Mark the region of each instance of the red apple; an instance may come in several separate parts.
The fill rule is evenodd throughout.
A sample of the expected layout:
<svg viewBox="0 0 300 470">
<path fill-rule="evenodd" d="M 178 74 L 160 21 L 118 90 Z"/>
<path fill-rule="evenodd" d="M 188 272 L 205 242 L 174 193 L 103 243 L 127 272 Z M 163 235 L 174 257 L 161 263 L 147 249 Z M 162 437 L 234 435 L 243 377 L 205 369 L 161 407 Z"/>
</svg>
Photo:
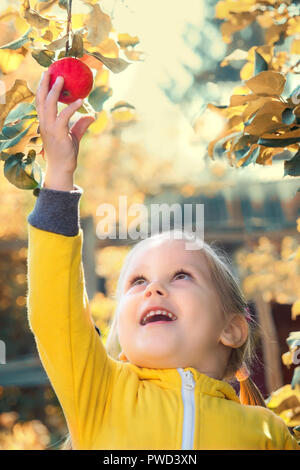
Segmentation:
<svg viewBox="0 0 300 470">
<path fill-rule="evenodd" d="M 56 61 L 50 65 L 49 70 L 50 73 L 49 90 L 50 91 L 58 76 L 62 76 L 64 79 L 64 83 L 58 101 L 64 103 L 68 104 L 73 102 L 80 98 L 84 99 L 91 92 L 93 85 L 93 75 L 91 69 L 79 59 L 72 57 L 66 57 Z"/>
</svg>

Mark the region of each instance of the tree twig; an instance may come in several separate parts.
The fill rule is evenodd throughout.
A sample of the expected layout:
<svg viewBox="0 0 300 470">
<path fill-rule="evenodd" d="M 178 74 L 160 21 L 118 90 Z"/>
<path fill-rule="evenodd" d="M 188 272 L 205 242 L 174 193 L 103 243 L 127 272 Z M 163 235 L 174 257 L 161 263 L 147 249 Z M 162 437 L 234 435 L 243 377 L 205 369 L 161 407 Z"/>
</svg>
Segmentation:
<svg viewBox="0 0 300 470">
<path fill-rule="evenodd" d="M 65 55 L 68 56 L 69 44 L 70 34 L 72 17 L 71 13 L 72 7 L 72 0 L 68 0 L 68 10 L 67 27 L 67 31 L 66 33 L 68 38 L 66 42 L 66 51 Z"/>
</svg>

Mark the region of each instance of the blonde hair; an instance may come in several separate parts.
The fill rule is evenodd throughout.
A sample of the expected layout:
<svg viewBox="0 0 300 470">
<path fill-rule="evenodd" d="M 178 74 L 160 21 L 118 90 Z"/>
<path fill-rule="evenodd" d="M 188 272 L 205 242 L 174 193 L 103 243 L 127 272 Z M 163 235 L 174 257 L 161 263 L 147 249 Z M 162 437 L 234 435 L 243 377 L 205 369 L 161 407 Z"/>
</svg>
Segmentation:
<svg viewBox="0 0 300 470">
<path fill-rule="evenodd" d="M 220 248 L 209 244 L 201 240 L 192 232 L 174 229 L 159 233 L 138 242 L 130 251 L 125 259 L 120 273 L 114 298 L 116 299 L 117 305 L 115 313 L 111 322 L 109 333 L 105 345 L 108 355 L 114 359 L 118 360 L 121 349 L 118 337 L 117 326 L 120 301 L 122 296 L 124 280 L 129 266 L 137 251 L 147 246 L 150 241 L 167 238 L 183 239 L 190 243 L 192 239 L 201 248 L 210 271 L 212 282 L 215 287 L 219 306 L 225 318 L 230 314 L 240 314 L 247 318 L 247 302 L 236 278 L 233 273 L 230 260 L 226 253 Z M 254 361 L 258 360 L 255 350 L 260 333 L 260 327 L 252 317 L 248 324 L 248 335 L 244 344 L 238 348 L 232 348 L 226 369 L 224 373 L 223 380 L 231 382 L 237 378 L 240 383 L 240 400 L 242 404 L 246 404 L 266 406 L 263 397 L 250 377 L 244 376 L 240 378 L 239 371 L 246 368 L 246 371 Z M 66 450 L 69 447 L 68 438 L 62 449 Z"/>
</svg>

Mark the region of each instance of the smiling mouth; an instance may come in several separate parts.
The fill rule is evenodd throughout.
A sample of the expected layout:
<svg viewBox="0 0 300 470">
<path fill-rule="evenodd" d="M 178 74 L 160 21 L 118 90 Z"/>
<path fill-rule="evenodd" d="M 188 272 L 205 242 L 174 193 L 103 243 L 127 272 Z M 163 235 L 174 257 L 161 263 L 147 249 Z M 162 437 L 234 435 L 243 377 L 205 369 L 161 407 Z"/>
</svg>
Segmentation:
<svg viewBox="0 0 300 470">
<path fill-rule="evenodd" d="M 168 323 L 172 323 L 177 320 L 173 320 L 165 315 L 155 315 L 147 319 L 146 323 L 143 326 L 151 325 L 156 324 Z"/>
</svg>

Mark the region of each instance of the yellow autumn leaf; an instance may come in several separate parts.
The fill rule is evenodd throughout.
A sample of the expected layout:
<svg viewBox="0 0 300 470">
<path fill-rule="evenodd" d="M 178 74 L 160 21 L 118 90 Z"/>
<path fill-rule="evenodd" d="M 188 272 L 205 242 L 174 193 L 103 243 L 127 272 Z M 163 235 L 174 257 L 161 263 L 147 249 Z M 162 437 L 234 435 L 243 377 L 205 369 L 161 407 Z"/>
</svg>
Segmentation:
<svg viewBox="0 0 300 470">
<path fill-rule="evenodd" d="M 119 44 L 121 48 L 125 48 L 129 46 L 133 46 L 132 47 L 138 44 L 139 43 L 139 39 L 138 36 L 130 36 L 129 34 L 125 33 L 122 33 L 118 34 L 118 44 Z"/>
<path fill-rule="evenodd" d="M 109 122 L 108 115 L 107 117 L 107 112 L 104 110 L 102 110 L 102 111 L 98 113 L 97 119 L 89 126 L 89 131 L 93 133 L 94 134 L 99 134 L 105 130 Z"/>
<path fill-rule="evenodd" d="M 112 112 L 112 115 L 114 122 L 119 123 L 128 123 L 135 120 L 136 116 L 135 112 L 129 109 L 125 110 L 118 110 Z"/>
<path fill-rule="evenodd" d="M 0 52 L 0 71 L 4 74 L 8 74 L 18 69 L 20 65 L 23 61 L 28 51 L 29 50 L 24 47 L 20 47 L 22 48 L 16 50 L 8 49 L 1 49 Z"/>
<path fill-rule="evenodd" d="M 293 54 L 300 55 L 300 39 L 294 39 L 291 46 L 290 53 Z"/>
<path fill-rule="evenodd" d="M 292 319 L 295 320 L 298 315 L 299 317 L 300 313 L 300 299 L 299 299 L 295 301 L 292 306 Z"/>
<path fill-rule="evenodd" d="M 102 41 L 96 49 L 92 48 L 91 48 L 90 52 L 94 51 L 99 52 L 106 57 L 115 58 L 119 57 L 119 49 L 116 43 L 113 39 L 109 38 L 106 38 L 106 39 Z"/>
<path fill-rule="evenodd" d="M 75 30 L 82 28 L 84 25 L 85 15 L 81 14 L 74 13 L 74 15 L 72 12 L 72 29 Z"/>
<path fill-rule="evenodd" d="M 300 33 L 300 17 L 298 14 L 297 16 L 291 17 L 288 19 L 286 33 L 288 36 L 292 36 L 297 35 Z"/>
<path fill-rule="evenodd" d="M 85 23 L 84 23 L 88 30 L 88 34 L 87 39 L 92 46 L 96 46 L 107 38 L 112 27 L 111 19 L 109 15 L 105 14 L 101 9 L 99 3 L 94 5 L 90 4 L 92 10 L 85 18 Z"/>
<path fill-rule="evenodd" d="M 292 355 L 293 355 L 292 351 L 289 351 L 285 353 L 281 356 L 283 364 L 287 366 L 288 368 L 292 363 L 293 365 Z"/>
<path fill-rule="evenodd" d="M 240 72 L 240 76 L 241 80 L 245 81 L 249 79 L 253 76 L 254 72 L 254 63 L 252 62 L 248 62 L 241 68 Z"/>
<path fill-rule="evenodd" d="M 267 404 L 268 408 L 273 409 L 276 413 L 280 413 L 284 410 L 289 408 L 293 406 L 300 406 L 300 391 L 296 389 L 292 391 L 290 383 L 286 385 L 271 393 L 270 398 Z"/>
<path fill-rule="evenodd" d="M 230 14 L 235 13 L 247 12 L 250 9 L 257 3 L 256 0 L 248 0 L 238 1 L 232 0 L 230 1 L 226 0 L 224 1 L 219 1 L 217 5 L 216 4 L 215 14 L 216 18 L 225 19 L 223 18 L 228 18 Z"/>
<path fill-rule="evenodd" d="M 98 71 L 94 80 L 94 85 L 95 87 L 100 86 L 108 86 L 110 73 L 109 69 L 103 69 L 103 68 L 99 71 Z"/>
<path fill-rule="evenodd" d="M 264 94 L 272 96 L 275 95 L 280 96 L 282 93 L 286 82 L 286 78 L 279 72 L 267 71 L 263 71 L 246 81 L 247 87 L 254 93 L 259 95 Z"/>
<path fill-rule="evenodd" d="M 5 96 L 5 103 L 0 105 L 0 129 L 2 129 L 5 119 L 9 112 L 18 104 L 22 102 L 32 102 L 35 95 L 33 93 L 28 87 L 27 82 L 24 80 L 16 79 L 14 85 L 7 92 Z"/>
</svg>

